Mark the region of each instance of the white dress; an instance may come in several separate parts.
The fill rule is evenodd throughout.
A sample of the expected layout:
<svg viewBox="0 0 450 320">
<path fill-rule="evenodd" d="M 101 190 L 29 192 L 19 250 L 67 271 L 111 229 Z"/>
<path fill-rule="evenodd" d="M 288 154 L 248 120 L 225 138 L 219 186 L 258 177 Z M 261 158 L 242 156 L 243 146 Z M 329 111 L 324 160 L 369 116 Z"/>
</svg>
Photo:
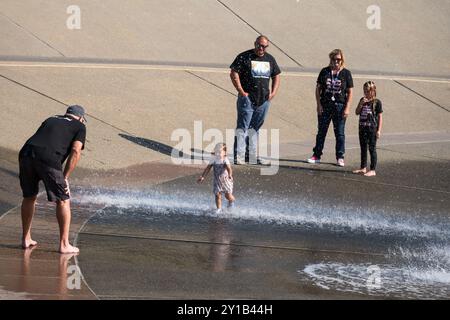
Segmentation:
<svg viewBox="0 0 450 320">
<path fill-rule="evenodd" d="M 213 190 L 214 194 L 221 193 L 233 193 L 233 180 L 229 178 L 228 172 L 226 169 L 226 165 L 230 165 L 230 162 L 228 158 L 223 159 L 223 160 L 219 157 L 213 157 L 209 164 L 213 166 L 214 177 L 213 186 Z"/>
</svg>

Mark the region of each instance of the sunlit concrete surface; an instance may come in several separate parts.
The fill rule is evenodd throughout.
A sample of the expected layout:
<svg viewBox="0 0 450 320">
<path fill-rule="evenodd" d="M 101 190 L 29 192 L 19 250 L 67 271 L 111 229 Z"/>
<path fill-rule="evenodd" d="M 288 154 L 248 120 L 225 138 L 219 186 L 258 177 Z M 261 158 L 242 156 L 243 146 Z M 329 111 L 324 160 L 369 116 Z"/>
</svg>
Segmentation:
<svg viewBox="0 0 450 320">
<path fill-rule="evenodd" d="M 81 30 L 67 29 L 69 1 L 2 1 L 0 10 L 0 176 L 0 299 L 108 299 L 237 298 L 310 299 L 449 298 L 449 236 L 450 124 L 449 1 L 378 1 L 380 29 L 368 29 L 371 1 L 232 1 L 76 1 L 81 11 Z M 263 128 L 280 130 L 280 168 L 276 176 L 262 176 L 259 167 L 235 167 L 237 209 L 220 217 L 212 214 L 213 202 L 209 182 L 201 186 L 194 184 L 204 165 L 174 166 L 169 157 L 177 142 L 170 139 L 174 130 L 184 128 L 194 134 L 194 121 L 202 121 L 202 129 L 234 129 L 236 118 L 236 93 L 230 81 L 228 67 L 238 53 L 250 48 L 259 32 L 267 35 L 272 41 L 269 52 L 275 56 L 282 70 L 280 91 L 272 104 Z M 40 243 L 33 251 L 20 250 L 20 189 L 18 185 L 17 153 L 22 145 L 46 117 L 63 112 L 72 103 L 83 104 L 88 112 L 88 141 L 81 161 L 71 180 L 74 192 L 72 238 L 82 250 L 77 257 L 62 257 L 56 252 L 57 228 L 53 207 L 41 193 L 34 223 L 34 236 Z M 327 64 L 329 51 L 342 47 L 355 82 L 353 109 L 346 126 L 347 143 L 346 168 L 334 166 L 334 138 L 330 128 L 321 166 L 310 166 L 303 161 L 311 155 L 316 129 L 314 88 L 319 69 Z M 358 121 L 353 112 L 366 80 L 375 80 L 384 111 L 383 135 L 378 142 L 378 176 L 370 179 L 350 174 L 359 164 Z M 367 278 L 370 265 L 378 266 L 385 277 L 383 287 L 368 290 Z M 82 276 L 80 289 L 67 287 L 71 266 L 79 266 Z M 189 150 L 186 155 L 199 158 L 198 150 Z"/>
</svg>

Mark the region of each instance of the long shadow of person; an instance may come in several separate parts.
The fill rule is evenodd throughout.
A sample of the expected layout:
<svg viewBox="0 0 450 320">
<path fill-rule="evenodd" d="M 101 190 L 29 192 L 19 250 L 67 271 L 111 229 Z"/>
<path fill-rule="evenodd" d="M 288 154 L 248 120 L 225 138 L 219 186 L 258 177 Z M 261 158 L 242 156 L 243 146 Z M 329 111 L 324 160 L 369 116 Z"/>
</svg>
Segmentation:
<svg viewBox="0 0 450 320">
<path fill-rule="evenodd" d="M 186 153 L 181 150 L 176 149 L 170 146 L 160 142 L 153 140 L 145 138 L 133 136 L 127 134 L 119 133 L 119 136 L 125 139 L 143 147 L 147 148 L 160 153 L 164 155 L 178 158 L 193 159 L 197 159 L 202 160 L 203 155 L 195 155 L 194 152 L 191 154 Z"/>
</svg>

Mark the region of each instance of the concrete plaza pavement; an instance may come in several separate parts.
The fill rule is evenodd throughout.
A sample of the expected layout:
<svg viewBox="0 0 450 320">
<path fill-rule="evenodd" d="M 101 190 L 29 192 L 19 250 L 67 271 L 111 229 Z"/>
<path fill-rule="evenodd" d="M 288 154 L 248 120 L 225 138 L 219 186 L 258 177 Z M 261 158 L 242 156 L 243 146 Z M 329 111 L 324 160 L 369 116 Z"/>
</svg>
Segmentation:
<svg viewBox="0 0 450 320">
<path fill-rule="evenodd" d="M 263 128 L 280 130 L 281 169 L 273 184 L 262 178 L 261 191 L 278 184 L 290 172 L 298 179 L 308 179 L 313 175 L 330 182 L 344 175 L 348 192 L 355 192 L 362 185 L 385 192 L 384 187 L 397 186 L 406 193 L 410 206 L 420 205 L 424 198 L 434 199 L 433 190 L 439 195 L 448 195 L 450 105 L 449 23 L 450 6 L 448 1 L 378 1 L 381 12 L 381 30 L 367 29 L 369 1 L 352 2 L 254 1 L 134 1 L 128 4 L 121 1 L 77 1 L 82 13 L 81 30 L 69 30 L 66 25 L 68 1 L 13 1 L 5 0 L 0 10 L 0 133 L 0 197 L 1 261 L 0 298 L 93 298 L 124 297 L 128 295 L 122 283 L 116 289 L 105 287 L 107 272 L 98 279 L 88 260 L 99 253 L 101 243 L 80 234 L 80 268 L 86 267 L 86 284 L 95 283 L 96 289 L 67 290 L 62 287 L 62 271 L 68 262 L 55 252 L 56 221 L 48 204 L 40 204 L 34 223 L 41 244 L 32 253 L 23 251 L 17 246 L 20 233 L 17 151 L 47 116 L 64 112 L 68 104 L 76 103 L 85 106 L 88 113 L 88 139 L 79 168 L 74 174 L 72 185 L 81 189 L 89 186 L 131 188 L 168 183 L 191 179 L 201 171 L 200 166 L 177 167 L 172 165 L 168 153 L 177 142 L 170 139 L 174 130 L 185 128 L 192 132 L 196 121 L 201 120 L 203 129 L 216 128 L 224 132 L 235 127 L 235 91 L 229 79 L 229 65 L 238 53 L 250 48 L 259 32 L 268 35 L 272 42 L 269 52 L 275 56 L 283 72 L 279 94 L 274 100 Z M 357 117 L 352 113 L 347 122 L 347 166 L 343 172 L 328 164 L 312 168 L 301 161 L 310 156 L 316 132 L 314 89 L 318 71 L 328 63 L 328 53 L 337 46 L 345 51 L 348 68 L 353 72 L 355 83 L 353 108 L 362 93 L 362 84 L 368 80 L 375 80 L 385 113 L 383 135 L 379 143 L 379 176 L 369 181 L 349 174 L 350 168 L 358 167 Z M 314 289 L 297 288 L 287 294 L 284 287 L 277 292 L 284 298 L 333 298 Z M 73 209 L 72 240 L 85 227 L 89 227 L 89 218 L 78 203 Z M 184 297 L 183 290 L 147 292 L 144 286 L 141 298 Z M 330 129 L 323 162 L 333 162 L 333 137 Z M 246 184 L 259 175 L 257 169 L 236 168 L 237 175 L 242 171 Z M 322 192 L 332 199 L 341 195 L 334 185 L 320 184 Z M 201 283 L 195 287 L 199 298 L 212 297 Z M 244 290 L 237 297 L 262 298 Z M 174 255 L 186 247 L 172 243 Z M 448 210 L 448 200 L 443 199 L 439 210 Z M 234 292 L 225 290 L 220 298 L 232 297 Z M 167 266 L 146 266 L 162 272 Z M 253 235 L 255 240 L 266 231 L 260 230 Z M 279 276 L 287 275 L 281 266 Z M 196 268 L 185 271 L 192 275 Z M 304 190 L 303 197 L 312 196 Z"/>
</svg>

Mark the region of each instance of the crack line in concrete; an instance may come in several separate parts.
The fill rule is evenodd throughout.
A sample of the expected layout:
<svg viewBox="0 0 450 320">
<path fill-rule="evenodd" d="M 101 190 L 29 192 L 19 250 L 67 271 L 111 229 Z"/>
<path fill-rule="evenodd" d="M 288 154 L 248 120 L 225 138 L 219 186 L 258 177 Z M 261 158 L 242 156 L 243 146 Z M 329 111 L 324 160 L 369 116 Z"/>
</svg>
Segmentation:
<svg viewBox="0 0 450 320">
<path fill-rule="evenodd" d="M 58 103 L 67 107 L 70 105 L 50 96 L 42 92 L 32 88 L 24 84 L 5 76 L 2 74 L 0 74 L 0 78 L 1 77 L 9 81 L 38 94 L 44 97 L 54 101 Z M 135 135 L 127 131 L 107 122 L 89 113 L 86 113 L 86 115 L 102 123 L 115 129 L 119 131 L 130 135 L 134 137 L 135 137 Z"/>
<path fill-rule="evenodd" d="M 400 82 L 396 80 L 394 80 L 392 81 L 412 92 L 417 95 L 433 104 L 442 109 L 448 112 L 450 112 L 450 110 L 443 106 L 430 99 L 414 90 L 411 88 Z"/>
<path fill-rule="evenodd" d="M 301 251 L 342 254 L 368 255 L 373 256 L 384 256 L 384 254 L 380 253 L 350 251 L 334 250 L 318 249 L 299 247 L 276 246 L 264 245 L 260 245 L 241 243 L 226 243 L 209 241 L 169 238 L 152 237 L 132 235 L 107 233 L 85 232 L 78 233 L 82 235 L 106 237 L 125 238 L 146 240 L 176 242 L 218 245 L 236 246 L 266 249 Z"/>
<path fill-rule="evenodd" d="M 40 38 L 36 35 L 27 29 L 23 26 L 14 21 L 13 19 L 4 14 L 5 13 L 0 12 L 0 15 L 4 16 L 5 18 L 15 25 L 22 29 L 36 39 L 44 44 L 51 49 L 55 51 L 60 55 L 64 57 L 66 56 L 60 51 L 50 44 L 44 40 Z"/>
<path fill-rule="evenodd" d="M 237 95 L 218 85 L 196 74 L 191 71 L 187 70 L 185 70 L 185 72 L 190 74 L 211 85 L 217 88 L 230 94 L 236 98 L 237 98 Z M 298 125 L 293 122 L 286 119 L 277 114 L 274 114 L 274 116 L 275 116 L 289 124 L 299 129 L 301 129 Z"/>
<path fill-rule="evenodd" d="M 243 22 L 253 30 L 259 35 L 261 35 L 263 34 L 254 27 L 238 14 L 220 0 L 215 0 L 223 6 L 240 20 Z M 303 65 L 296 60 L 287 53 L 282 49 L 275 43 L 271 40 L 270 39 L 270 43 L 279 50 L 286 56 L 296 64 L 302 68 L 303 68 Z"/>
<path fill-rule="evenodd" d="M 231 92 L 224 88 L 196 74 L 191 71 L 187 70 L 185 70 L 185 72 L 192 75 L 209 84 L 225 92 L 230 94 L 231 95 L 235 97 L 237 97 L 237 95 L 236 94 Z"/>
</svg>

